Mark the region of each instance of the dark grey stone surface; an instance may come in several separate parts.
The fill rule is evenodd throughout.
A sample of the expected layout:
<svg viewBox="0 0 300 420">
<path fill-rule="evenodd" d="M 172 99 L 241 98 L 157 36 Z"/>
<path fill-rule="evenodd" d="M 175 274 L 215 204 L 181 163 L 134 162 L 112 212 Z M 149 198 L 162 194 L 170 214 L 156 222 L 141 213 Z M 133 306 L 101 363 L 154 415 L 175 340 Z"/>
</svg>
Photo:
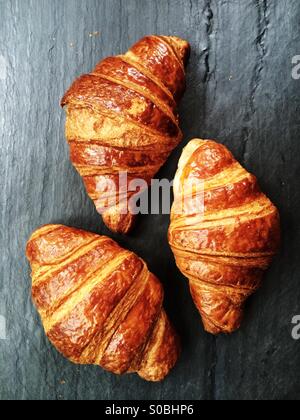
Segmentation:
<svg viewBox="0 0 300 420">
<path fill-rule="evenodd" d="M 0 160 L 1 264 L 0 291 L 0 315 L 7 318 L 7 340 L 0 340 L 0 399 L 300 399 L 300 342 L 291 339 L 292 317 L 300 313 L 299 213 L 300 209 L 299 177 L 300 173 L 300 102 L 299 98 L 300 82 L 292 78 L 292 57 L 300 54 L 300 2 L 295 0 L 87 0 L 0 0 L 0 128 L 1 150 Z M 279 207 L 282 215 L 283 239 L 282 252 L 267 275 L 262 289 L 249 301 L 242 329 L 233 336 L 214 338 L 204 333 L 185 281 L 176 268 L 166 238 L 169 216 L 142 216 L 133 234 L 127 238 L 116 238 L 124 245 L 140 254 L 165 284 L 167 309 L 182 337 L 183 353 L 178 365 L 162 384 L 145 383 L 136 376 L 117 377 L 96 367 L 77 367 L 62 358 L 51 346 L 45 337 L 30 297 L 30 272 L 24 253 L 26 241 L 35 228 L 48 222 L 58 222 L 102 233 L 108 234 L 84 190 L 82 182 L 69 162 L 67 146 L 64 139 L 64 115 L 59 106 L 59 99 L 74 77 L 90 70 L 102 57 L 122 52 L 142 36 L 151 33 L 177 34 L 189 40 L 192 46 L 192 55 L 188 73 L 188 88 L 181 110 L 185 139 L 182 146 L 194 137 L 216 138 L 228 146 L 246 167 L 257 175 L 264 189 Z M 182 147 L 178 147 L 161 172 L 160 177 L 173 178 Z"/>
</svg>

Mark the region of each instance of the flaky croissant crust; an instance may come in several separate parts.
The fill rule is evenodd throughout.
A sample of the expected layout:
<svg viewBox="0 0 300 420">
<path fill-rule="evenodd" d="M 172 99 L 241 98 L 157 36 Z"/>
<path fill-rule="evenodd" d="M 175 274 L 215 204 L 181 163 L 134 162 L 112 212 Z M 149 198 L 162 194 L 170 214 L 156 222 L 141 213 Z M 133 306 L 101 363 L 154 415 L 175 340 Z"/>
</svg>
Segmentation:
<svg viewBox="0 0 300 420">
<path fill-rule="evenodd" d="M 263 274 L 270 264 L 279 247 L 280 239 L 280 223 L 278 210 L 260 190 L 256 178 L 245 170 L 225 147 L 213 141 L 196 139 L 188 144 L 181 157 L 174 184 L 175 201 L 172 210 L 171 223 L 169 231 L 169 241 L 175 256 L 177 264 L 182 273 L 189 279 L 192 296 L 201 315 L 206 331 L 215 334 L 222 333 L 230 333 L 239 328 L 242 319 L 244 303 L 248 297 L 258 289 L 261 283 Z M 196 212 L 191 212 L 192 206 L 190 201 L 200 194 L 203 196 L 202 204 Z M 194 188 L 196 182 L 204 188 Z M 181 205 L 185 198 L 185 206 Z"/>
<path fill-rule="evenodd" d="M 50 225 L 38 229 L 32 236 L 27 245 L 27 256 L 32 268 L 32 294 L 34 302 L 40 314 L 46 334 L 57 350 L 74 363 L 83 364 L 95 364 L 117 374 L 136 372 L 143 378 L 150 381 L 160 381 L 167 375 L 176 362 L 180 351 L 179 340 L 170 323 L 163 308 L 163 288 L 155 276 L 150 273 L 144 261 L 131 252 L 123 249 L 114 241 L 106 237 L 59 225 Z"/>
<path fill-rule="evenodd" d="M 92 73 L 79 77 L 67 92 L 62 100 L 62 106 L 66 106 L 67 117 L 66 126 L 66 136 L 70 146 L 71 159 L 75 167 L 83 178 L 88 194 L 94 202 L 104 221 L 111 230 L 122 233 L 128 233 L 133 226 L 135 217 L 127 201 L 136 191 L 118 191 L 116 203 L 109 204 L 107 209 L 103 209 L 103 203 L 113 192 L 105 187 L 108 180 L 114 183 L 119 189 L 119 172 L 128 173 L 128 183 L 135 179 L 143 179 L 147 185 L 165 162 L 171 152 L 182 139 L 182 133 L 179 127 L 177 106 L 185 90 L 185 67 L 189 56 L 190 48 L 188 43 L 176 37 L 154 36 L 147 36 L 134 45 L 125 55 L 107 58 L 98 64 Z"/>
</svg>

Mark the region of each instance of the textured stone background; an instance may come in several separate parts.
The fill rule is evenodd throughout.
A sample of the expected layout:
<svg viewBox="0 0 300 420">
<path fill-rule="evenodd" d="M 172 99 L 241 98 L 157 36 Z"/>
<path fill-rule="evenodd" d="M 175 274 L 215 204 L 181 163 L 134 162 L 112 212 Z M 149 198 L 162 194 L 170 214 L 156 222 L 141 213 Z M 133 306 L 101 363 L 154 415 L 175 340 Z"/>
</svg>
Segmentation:
<svg viewBox="0 0 300 420">
<path fill-rule="evenodd" d="M 1 251 L 0 314 L 7 318 L 7 341 L 0 340 L 0 399 L 225 399 L 300 398 L 300 343 L 291 339 L 291 318 L 300 312 L 300 246 L 299 223 L 300 201 L 299 183 L 300 82 L 292 79 L 292 57 L 300 53 L 300 2 L 296 0 L 26 0 L 0 0 L 0 137 L 1 141 L 0 172 Z M 185 135 L 184 143 L 196 136 L 215 138 L 226 144 L 246 167 L 257 175 L 264 189 L 280 208 L 284 235 L 282 252 L 267 275 L 262 289 L 249 301 L 243 326 L 239 332 L 229 337 L 214 338 L 204 333 L 185 281 L 176 268 L 166 240 L 168 216 L 141 216 L 137 229 L 130 238 L 116 238 L 124 245 L 140 254 L 165 284 L 167 309 L 183 339 L 183 353 L 177 367 L 162 384 L 145 383 L 136 376 L 116 377 L 96 367 L 77 367 L 65 360 L 53 349 L 44 336 L 41 325 L 30 299 L 30 272 L 24 254 L 26 240 L 37 226 L 51 222 L 59 222 L 101 233 L 108 233 L 86 195 L 81 180 L 69 162 L 67 145 L 64 140 L 64 114 L 59 106 L 59 99 L 74 77 L 90 70 L 103 57 L 121 52 L 144 35 L 150 33 L 176 34 L 189 40 L 192 46 L 192 55 L 188 73 L 188 88 L 182 107 L 182 123 Z M 180 146 L 159 175 L 172 179 L 181 151 Z"/>
</svg>

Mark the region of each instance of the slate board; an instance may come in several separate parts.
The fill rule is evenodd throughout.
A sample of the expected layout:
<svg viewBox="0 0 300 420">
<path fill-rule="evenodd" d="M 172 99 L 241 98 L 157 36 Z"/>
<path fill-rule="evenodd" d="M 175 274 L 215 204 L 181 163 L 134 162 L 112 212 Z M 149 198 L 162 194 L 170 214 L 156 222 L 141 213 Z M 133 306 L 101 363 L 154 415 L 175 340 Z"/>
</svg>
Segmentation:
<svg viewBox="0 0 300 420">
<path fill-rule="evenodd" d="M 7 318 L 7 341 L 0 340 L 0 399 L 300 399 L 300 343 L 291 339 L 292 317 L 300 313 L 300 290 L 299 227 L 300 195 L 299 191 L 300 119 L 299 81 L 292 79 L 292 57 L 300 53 L 299 44 L 300 1 L 296 0 L 163 0 L 0 0 L 0 132 L 1 250 L 0 315 Z M 172 180 L 183 145 L 194 137 L 216 138 L 228 146 L 245 166 L 257 175 L 263 188 L 281 209 L 283 236 L 282 252 L 267 275 L 262 289 L 249 301 L 242 329 L 232 336 L 215 338 L 204 333 L 185 280 L 176 268 L 166 238 L 169 216 L 142 216 L 133 234 L 127 238 L 116 237 L 121 244 L 139 253 L 163 282 L 166 290 L 166 307 L 183 340 L 183 354 L 176 368 L 162 384 L 145 383 L 136 376 L 117 377 L 96 367 L 77 367 L 65 360 L 54 350 L 45 337 L 30 297 L 30 272 L 24 253 L 26 241 L 33 230 L 42 224 L 58 222 L 109 235 L 84 190 L 82 182 L 69 162 L 67 145 L 64 139 L 64 114 L 59 105 L 60 98 L 74 77 L 91 70 L 101 58 L 126 51 L 128 47 L 144 35 L 153 33 L 175 34 L 189 40 L 192 46 L 192 56 L 188 71 L 188 89 L 181 108 L 182 125 L 186 138 L 159 174 Z"/>
</svg>

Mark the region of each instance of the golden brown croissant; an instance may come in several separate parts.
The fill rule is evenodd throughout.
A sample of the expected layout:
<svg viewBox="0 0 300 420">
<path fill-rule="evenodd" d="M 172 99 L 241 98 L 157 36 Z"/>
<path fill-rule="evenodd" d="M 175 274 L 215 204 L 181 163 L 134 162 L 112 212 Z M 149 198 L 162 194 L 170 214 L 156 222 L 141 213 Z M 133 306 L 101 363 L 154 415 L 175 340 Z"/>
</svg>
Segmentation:
<svg viewBox="0 0 300 420">
<path fill-rule="evenodd" d="M 134 210 L 129 202 L 133 195 L 143 190 L 142 185 L 130 188 L 129 184 L 136 179 L 143 179 L 147 185 L 165 162 L 172 151 L 182 139 L 182 133 L 179 127 L 177 106 L 185 90 L 185 66 L 188 60 L 190 48 L 188 43 L 176 37 L 149 36 L 142 39 L 124 55 L 108 58 L 99 63 L 91 74 L 84 75 L 75 81 L 62 100 L 62 106 L 66 106 L 67 117 L 66 126 L 66 136 L 70 145 L 70 156 L 75 167 L 83 178 L 88 194 L 94 202 L 106 225 L 113 231 L 126 234 L 132 227 L 135 219 Z M 120 184 L 119 175 L 121 171 L 128 175 L 128 183 L 124 186 Z"/>
<path fill-rule="evenodd" d="M 32 293 L 34 302 L 41 316 L 46 333 L 52 343 L 65 357 L 78 364 L 95 364 L 117 374 L 135 372 L 148 381 L 158 381 L 164 378 L 177 361 L 180 349 L 179 340 L 170 323 L 162 306 L 163 300 L 163 288 L 155 276 L 150 273 L 145 263 L 133 253 L 120 248 L 114 241 L 106 237 L 59 225 L 50 225 L 41 228 L 34 233 L 27 244 L 27 256 L 32 268 Z"/>
<path fill-rule="evenodd" d="M 278 249 L 280 240 L 280 224 L 278 210 L 261 191 L 256 178 L 245 170 L 225 147 L 213 141 L 195 139 L 188 144 L 181 157 L 174 184 L 175 201 L 172 210 L 171 223 L 169 231 L 169 241 L 175 256 L 177 264 L 182 273 L 189 279 L 191 292 L 196 305 L 202 317 L 206 331 L 215 334 L 222 333 L 231 333 L 240 327 L 244 304 L 247 298 L 259 288 L 264 273 Z"/>
</svg>

